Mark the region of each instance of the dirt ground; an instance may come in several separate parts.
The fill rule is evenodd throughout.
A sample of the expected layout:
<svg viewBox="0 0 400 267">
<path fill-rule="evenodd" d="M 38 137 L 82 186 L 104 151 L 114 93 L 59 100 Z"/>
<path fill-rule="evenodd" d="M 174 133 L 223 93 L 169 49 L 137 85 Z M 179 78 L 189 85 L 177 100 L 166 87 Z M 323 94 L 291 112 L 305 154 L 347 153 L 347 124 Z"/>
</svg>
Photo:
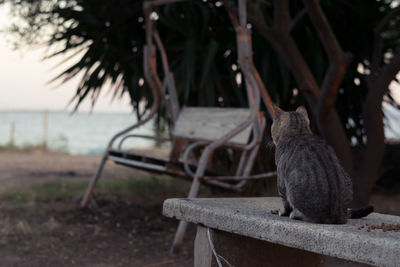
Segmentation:
<svg viewBox="0 0 400 267">
<path fill-rule="evenodd" d="M 148 267 L 163 266 L 192 266 L 194 227 L 190 227 L 185 239 L 185 245 L 179 256 L 171 257 L 168 252 L 178 221 L 161 216 L 162 202 L 165 196 L 154 196 L 151 201 L 138 201 L 132 202 L 118 199 L 113 196 L 97 197 L 95 207 L 79 209 L 77 200 L 72 201 L 28 203 L 23 205 L 13 205 L 0 203 L 0 266 L 144 266 Z M 17 188 L 26 187 L 34 183 L 59 179 L 87 180 L 92 176 L 101 156 L 72 156 L 63 154 L 43 153 L 0 152 L 0 194 Z M 142 177 L 149 174 L 118 166 L 111 162 L 105 166 L 102 178 L 115 177 L 119 179 Z"/>
<path fill-rule="evenodd" d="M 35 182 L 56 179 L 68 178 L 83 179 L 90 179 L 99 163 L 101 158 L 101 155 L 86 156 L 88 155 L 71 155 L 59 153 L 44 153 L 39 151 L 33 152 L 9 151 L 0 151 L 0 193 L 7 189 L 28 186 Z M 102 178 L 114 177 L 125 178 L 141 176 L 147 175 L 147 173 L 119 166 L 110 162 L 105 167 L 103 171 Z"/>
<path fill-rule="evenodd" d="M 195 229 L 191 225 L 185 239 L 183 250 L 179 256 L 171 257 L 168 252 L 178 222 L 160 215 L 164 198 L 171 197 L 167 194 L 153 195 L 150 199 L 129 201 L 110 195 L 97 196 L 96 204 L 90 208 L 78 209 L 78 199 L 65 201 L 49 201 L 29 202 L 22 205 L 15 205 L 0 202 L 0 266 L 144 266 L 148 267 L 165 266 L 193 266 L 193 244 Z M 0 195 L 16 189 L 27 188 L 33 184 L 45 181 L 60 180 L 89 180 L 100 160 L 100 156 L 73 156 L 64 154 L 25 152 L 0 152 Z M 378 189 L 372 198 L 372 203 L 378 212 L 400 215 L 400 194 L 393 192 L 389 195 Z M 110 179 L 116 177 L 123 179 L 148 176 L 149 174 L 116 165 L 110 162 L 105 168 L 101 179 Z"/>
</svg>

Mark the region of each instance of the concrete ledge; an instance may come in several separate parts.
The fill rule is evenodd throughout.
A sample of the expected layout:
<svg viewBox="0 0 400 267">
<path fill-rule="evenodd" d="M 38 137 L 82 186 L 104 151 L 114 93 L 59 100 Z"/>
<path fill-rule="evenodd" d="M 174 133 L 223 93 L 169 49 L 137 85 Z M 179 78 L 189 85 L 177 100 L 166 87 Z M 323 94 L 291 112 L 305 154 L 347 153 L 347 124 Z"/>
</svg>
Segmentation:
<svg viewBox="0 0 400 267">
<path fill-rule="evenodd" d="M 400 232 L 376 230 L 367 232 L 366 228 L 359 230 L 358 227 L 362 225 L 400 224 L 400 217 L 373 213 L 364 218 L 350 220 L 344 225 L 326 225 L 297 221 L 281 217 L 270 212 L 281 207 L 280 198 L 217 198 L 215 199 L 168 199 L 164 202 L 163 213 L 166 217 L 171 217 L 216 229 L 249 237 L 303 250 L 357 262 L 380 266 L 400 266 Z"/>
</svg>

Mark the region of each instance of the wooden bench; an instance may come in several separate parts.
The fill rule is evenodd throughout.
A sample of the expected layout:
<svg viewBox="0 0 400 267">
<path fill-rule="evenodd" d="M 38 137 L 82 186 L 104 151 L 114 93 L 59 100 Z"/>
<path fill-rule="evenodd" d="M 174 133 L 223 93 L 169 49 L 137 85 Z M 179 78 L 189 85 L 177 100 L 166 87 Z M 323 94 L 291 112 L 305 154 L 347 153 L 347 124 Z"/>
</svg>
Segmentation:
<svg viewBox="0 0 400 267">
<path fill-rule="evenodd" d="M 122 137 L 120 143 L 109 151 L 108 159 L 114 161 L 115 163 L 148 171 L 163 173 L 175 176 L 192 179 L 191 174 L 185 171 L 184 163 L 190 159 L 184 159 L 185 152 L 190 153 L 186 150 L 192 143 L 198 143 L 198 145 L 203 147 L 218 139 L 233 130 L 248 118 L 250 114 L 250 110 L 245 108 L 229 108 L 207 107 L 184 107 L 181 111 L 179 115 L 175 126 L 171 133 L 171 137 L 167 138 L 159 138 L 163 142 L 171 142 L 172 147 L 168 157 L 159 157 L 136 152 L 124 147 L 124 142 L 131 138 L 141 139 L 139 138 L 156 139 L 156 137 L 131 134 L 128 134 Z M 222 145 L 224 147 L 230 147 L 239 149 L 247 145 L 250 139 L 253 123 L 249 125 L 230 140 Z M 186 168 L 193 170 L 197 169 L 195 164 L 187 162 Z M 207 170 L 208 175 L 216 174 L 218 173 Z M 231 187 L 229 184 L 224 187 Z M 193 145 L 190 149 L 195 149 Z M 193 157 L 190 162 L 193 162 Z"/>
<path fill-rule="evenodd" d="M 223 266 L 229 266 L 225 260 L 235 267 L 246 266 L 376 266 L 400 266 L 400 231 L 395 231 L 400 225 L 400 217 L 375 213 L 361 219 L 350 219 L 346 225 L 332 225 L 316 224 L 300 221 L 292 220 L 286 217 L 280 217 L 273 212 L 281 207 L 281 202 L 279 198 L 219 198 L 201 199 L 169 199 L 164 202 L 163 212 L 165 216 L 187 221 L 197 225 L 197 233 L 195 241 L 194 266 L 199 267 L 218 266 L 213 253 L 217 254 Z M 382 231 L 382 222 L 386 228 Z"/>
<path fill-rule="evenodd" d="M 161 138 L 132 134 L 131 127 L 123 131 L 112 138 L 104 155 L 86 191 L 81 203 L 82 208 L 88 204 L 106 161 L 110 160 L 122 165 L 152 172 L 167 174 L 177 177 L 187 178 L 193 182 L 187 197 L 196 197 L 201 183 L 231 190 L 239 191 L 250 179 L 261 179 L 275 176 L 275 172 L 259 173 L 252 176 L 251 172 L 260 144 L 265 123 L 265 119 L 260 112 L 244 108 L 191 107 L 182 109 L 179 114 L 170 138 Z M 168 159 L 136 153 L 124 147 L 124 142 L 130 138 L 145 138 L 171 142 L 172 146 Z M 233 164 L 236 168 L 233 173 L 219 173 L 218 169 L 211 168 L 210 164 L 215 150 L 220 148 L 236 150 L 241 154 L 239 163 Z M 181 222 L 178 228 L 171 251 L 176 253 L 181 245 L 186 226 L 186 222 Z M 197 159 L 193 150 L 203 148 Z"/>
<path fill-rule="evenodd" d="M 121 135 L 117 134 L 117 138 L 113 137 L 103 158 L 98 169 L 93 178 L 91 183 L 88 187 L 82 202 L 82 207 L 87 205 L 95 185 L 100 176 L 103 167 L 106 161 L 110 160 L 122 165 L 152 172 L 168 174 L 177 177 L 181 177 L 192 180 L 198 167 L 196 162 L 199 158 L 193 158 L 193 150 L 200 147 L 206 147 L 238 129 L 237 133 L 228 139 L 226 138 L 218 144 L 217 148 L 230 148 L 246 152 L 242 154 L 242 160 L 235 173 L 231 175 L 232 179 L 227 182 L 217 180 L 225 177 L 217 171 L 207 168 L 208 162 L 203 166 L 204 170 L 199 178 L 206 177 L 209 179 L 203 183 L 239 191 L 244 185 L 243 180 L 251 178 L 250 172 L 254 162 L 254 154 L 256 154 L 261 140 L 261 135 L 262 129 L 265 125 L 265 120 L 260 112 L 253 120 L 249 120 L 251 110 L 244 108 L 193 107 L 186 107 L 181 110 L 174 127 L 169 138 L 160 138 L 133 134 L 129 131 Z M 165 142 L 171 142 L 171 150 L 169 156 L 165 158 L 138 153 L 127 148 L 123 144 L 128 140 L 133 138 L 140 139 L 142 138 L 153 139 Z M 212 157 L 211 153 L 207 159 L 207 161 Z M 245 123 L 245 127 L 240 127 Z M 216 176 L 215 181 L 212 176 Z"/>
</svg>

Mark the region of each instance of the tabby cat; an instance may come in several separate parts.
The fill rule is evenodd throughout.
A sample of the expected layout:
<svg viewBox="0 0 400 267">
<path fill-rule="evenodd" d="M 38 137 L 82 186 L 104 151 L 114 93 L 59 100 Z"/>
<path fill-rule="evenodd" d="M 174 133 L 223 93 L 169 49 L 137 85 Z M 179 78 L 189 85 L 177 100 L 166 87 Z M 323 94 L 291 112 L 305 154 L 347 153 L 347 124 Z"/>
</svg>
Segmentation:
<svg viewBox="0 0 400 267">
<path fill-rule="evenodd" d="M 348 218 L 358 218 L 366 216 L 374 210 L 371 206 L 360 210 L 353 210 L 349 209 L 353 197 L 352 182 L 349 176 L 341 165 L 332 148 L 321 138 L 313 134 L 309 126 L 309 119 L 305 107 L 300 107 L 294 112 L 285 112 L 275 106 L 275 113 L 271 130 L 272 138 L 276 148 L 275 158 L 277 167 L 278 185 L 278 190 L 283 202 L 283 208 L 279 212 L 279 216 L 288 216 L 293 219 L 299 219 L 315 223 L 338 224 L 345 224 Z"/>
</svg>

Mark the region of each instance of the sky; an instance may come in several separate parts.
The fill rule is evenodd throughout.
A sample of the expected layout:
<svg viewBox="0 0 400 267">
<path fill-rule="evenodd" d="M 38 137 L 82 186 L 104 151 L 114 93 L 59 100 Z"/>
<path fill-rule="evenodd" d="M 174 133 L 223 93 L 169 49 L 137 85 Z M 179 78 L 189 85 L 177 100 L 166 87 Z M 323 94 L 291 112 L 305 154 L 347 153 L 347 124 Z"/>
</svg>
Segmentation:
<svg viewBox="0 0 400 267">
<path fill-rule="evenodd" d="M 55 65 L 63 59 L 61 57 L 45 61 L 41 60 L 45 54 L 44 50 L 35 49 L 13 50 L 12 45 L 5 34 L 0 32 L 0 110 L 42 110 L 73 111 L 74 104 L 67 106 L 73 96 L 79 82 L 78 77 L 60 86 L 58 81 L 51 84 L 47 83 L 69 65 L 63 65 L 54 69 Z M 122 99 L 117 99 L 111 102 L 111 94 L 107 94 L 108 88 L 103 88 L 102 93 L 92 112 L 119 112 L 126 113 L 132 111 L 129 101 L 128 95 Z M 4 6 L 0 6 L 0 30 L 9 23 L 9 18 L 7 10 Z M 79 108 L 79 111 L 86 112 L 91 111 L 91 104 L 89 100 Z"/>
</svg>

